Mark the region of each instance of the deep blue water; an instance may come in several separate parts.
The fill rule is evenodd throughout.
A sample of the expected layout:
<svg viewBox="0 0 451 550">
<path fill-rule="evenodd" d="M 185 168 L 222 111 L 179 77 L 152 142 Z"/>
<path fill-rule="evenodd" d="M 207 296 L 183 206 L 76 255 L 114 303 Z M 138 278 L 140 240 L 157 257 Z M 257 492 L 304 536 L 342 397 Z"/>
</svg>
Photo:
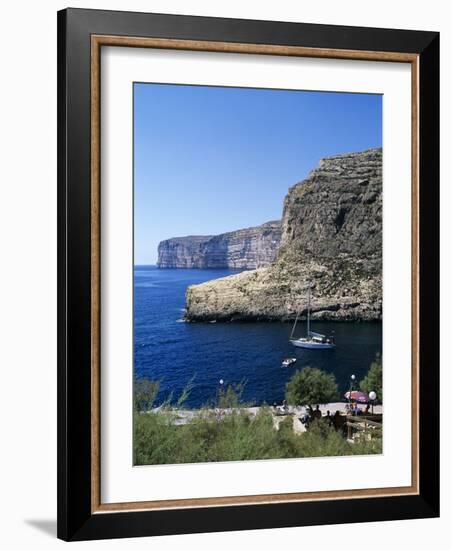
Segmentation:
<svg viewBox="0 0 451 550">
<path fill-rule="evenodd" d="M 341 392 L 347 391 L 350 374 L 355 374 L 358 381 L 364 376 L 376 354 L 382 350 L 382 325 L 378 323 L 339 323 L 313 322 L 312 330 L 325 333 L 335 330 L 336 350 L 313 351 L 296 348 L 288 342 L 292 326 L 288 323 L 182 323 L 185 291 L 187 286 L 236 273 L 236 270 L 159 269 L 153 266 L 135 266 L 135 289 L 134 320 L 135 324 L 134 361 L 135 375 L 161 381 L 158 402 L 164 401 L 172 391 L 175 399 L 194 375 L 194 387 L 185 405 L 192 407 L 198 407 L 214 399 L 219 387 L 219 380 L 223 379 L 226 384 L 246 381 L 243 399 L 256 404 L 282 402 L 286 383 L 296 370 L 306 366 L 317 367 L 335 375 Z M 281 361 L 288 356 L 298 358 L 294 367 L 281 368 Z M 301 322 L 298 326 L 299 336 L 305 329 Z"/>
</svg>

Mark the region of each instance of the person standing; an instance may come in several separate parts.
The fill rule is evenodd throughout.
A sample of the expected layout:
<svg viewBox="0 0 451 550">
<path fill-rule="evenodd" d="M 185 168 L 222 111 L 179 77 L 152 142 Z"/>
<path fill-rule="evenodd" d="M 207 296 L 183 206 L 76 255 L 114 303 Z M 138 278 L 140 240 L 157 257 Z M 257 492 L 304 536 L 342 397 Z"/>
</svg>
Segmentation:
<svg viewBox="0 0 451 550">
<path fill-rule="evenodd" d="M 319 406 L 317 403 L 316 408 L 313 414 L 314 419 L 316 419 L 318 420 L 322 418 L 322 414 L 319 408 Z"/>
</svg>

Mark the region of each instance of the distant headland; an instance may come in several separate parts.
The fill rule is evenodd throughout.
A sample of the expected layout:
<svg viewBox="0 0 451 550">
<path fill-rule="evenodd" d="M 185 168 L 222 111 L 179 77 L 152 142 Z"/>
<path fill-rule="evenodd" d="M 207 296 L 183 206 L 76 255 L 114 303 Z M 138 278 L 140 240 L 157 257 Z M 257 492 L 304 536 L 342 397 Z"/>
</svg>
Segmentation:
<svg viewBox="0 0 451 550">
<path fill-rule="evenodd" d="M 228 268 L 235 269 L 254 269 L 270 265 L 276 258 L 281 239 L 281 221 L 271 221 L 258 226 L 234 231 L 214 236 L 190 236 L 173 238 L 160 242 L 158 249 L 158 268 L 179 268 L 220 269 Z"/>
</svg>

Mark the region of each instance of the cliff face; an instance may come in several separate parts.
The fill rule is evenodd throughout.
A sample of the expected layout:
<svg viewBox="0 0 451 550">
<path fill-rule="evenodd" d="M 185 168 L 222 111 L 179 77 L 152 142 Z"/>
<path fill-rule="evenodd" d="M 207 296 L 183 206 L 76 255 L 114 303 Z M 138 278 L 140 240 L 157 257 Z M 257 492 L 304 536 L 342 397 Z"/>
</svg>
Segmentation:
<svg viewBox="0 0 451 550">
<path fill-rule="evenodd" d="M 281 246 L 276 261 L 267 267 L 189 287 L 186 296 L 186 320 L 284 320 L 293 318 L 298 310 L 306 314 L 306 297 L 309 281 L 312 285 L 312 318 L 329 320 L 380 320 L 382 313 L 382 149 L 373 149 L 363 152 L 330 157 L 322 160 L 317 168 L 303 181 L 290 188 L 284 203 Z"/>
<path fill-rule="evenodd" d="M 172 238 L 159 243 L 158 250 L 158 260 L 157 265 L 161 268 L 193 268 L 202 267 L 200 264 L 203 256 L 202 247 L 213 236 L 188 236 L 186 237 Z"/>
<path fill-rule="evenodd" d="M 275 260 L 281 239 L 281 221 L 272 221 L 259 226 L 231 232 L 215 236 L 192 236 L 170 239 L 160 242 L 158 249 L 158 267 L 163 268 L 230 268 L 253 269 L 269 265 Z"/>
</svg>

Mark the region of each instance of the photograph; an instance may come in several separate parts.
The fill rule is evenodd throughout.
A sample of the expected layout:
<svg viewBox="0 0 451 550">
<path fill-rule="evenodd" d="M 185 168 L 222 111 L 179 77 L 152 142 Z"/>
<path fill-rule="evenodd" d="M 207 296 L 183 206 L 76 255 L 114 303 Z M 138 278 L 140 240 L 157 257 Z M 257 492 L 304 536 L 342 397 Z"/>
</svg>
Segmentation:
<svg viewBox="0 0 451 550">
<path fill-rule="evenodd" d="M 383 94 L 378 94 L 133 82 L 133 323 L 133 466 L 193 463 L 369 455 L 383 453 L 383 238 Z"/>
</svg>

